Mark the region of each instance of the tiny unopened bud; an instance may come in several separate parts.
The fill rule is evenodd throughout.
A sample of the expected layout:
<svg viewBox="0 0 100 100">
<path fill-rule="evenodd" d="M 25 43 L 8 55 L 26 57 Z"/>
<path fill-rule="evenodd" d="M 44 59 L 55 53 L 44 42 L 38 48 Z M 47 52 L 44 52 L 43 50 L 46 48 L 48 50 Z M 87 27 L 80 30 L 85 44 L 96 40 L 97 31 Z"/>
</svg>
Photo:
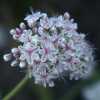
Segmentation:
<svg viewBox="0 0 100 100">
<path fill-rule="evenodd" d="M 85 34 L 80 34 L 80 36 L 84 39 L 85 38 Z"/>
<path fill-rule="evenodd" d="M 28 25 L 31 29 L 34 25 L 34 21 L 29 21 L 28 24 Z"/>
<path fill-rule="evenodd" d="M 18 65 L 18 61 L 16 60 L 15 60 L 11 62 L 11 66 L 13 67 Z"/>
<path fill-rule="evenodd" d="M 22 55 L 18 58 L 22 61 L 26 60 L 25 59 L 25 57 L 26 56 Z"/>
<path fill-rule="evenodd" d="M 43 13 L 42 16 L 43 18 L 47 18 L 47 14 L 45 13 Z"/>
<path fill-rule="evenodd" d="M 53 81 L 49 83 L 49 87 L 54 87 L 54 82 Z"/>
<path fill-rule="evenodd" d="M 73 29 L 77 29 L 78 27 L 77 23 L 74 23 L 73 25 Z"/>
<path fill-rule="evenodd" d="M 24 68 L 26 65 L 27 64 L 23 61 L 21 61 L 19 65 L 20 68 Z"/>
<path fill-rule="evenodd" d="M 6 61 L 10 61 L 12 57 L 13 56 L 9 53 L 10 54 L 5 54 L 3 57 L 4 60 Z"/>
<path fill-rule="evenodd" d="M 84 60 L 88 62 L 89 60 L 89 58 L 88 57 L 84 57 Z"/>
<path fill-rule="evenodd" d="M 18 53 L 19 51 L 19 49 L 17 48 L 12 48 L 11 51 L 13 53 Z"/>
<path fill-rule="evenodd" d="M 24 22 L 20 23 L 20 27 L 21 29 L 25 29 L 26 27 L 24 23 L 22 23 Z"/>
<path fill-rule="evenodd" d="M 69 20 L 72 22 L 74 22 L 74 19 L 72 18 Z"/>
<path fill-rule="evenodd" d="M 16 35 L 21 35 L 22 31 L 20 28 L 16 28 Z"/>
<path fill-rule="evenodd" d="M 11 29 L 10 32 L 11 36 L 12 35 L 16 34 L 16 30 L 15 29 Z"/>
<path fill-rule="evenodd" d="M 16 40 L 20 37 L 15 34 L 13 36 L 14 41 L 15 40 Z"/>
<path fill-rule="evenodd" d="M 67 19 L 71 18 L 70 17 L 69 13 L 67 12 L 64 13 L 64 18 Z"/>
</svg>

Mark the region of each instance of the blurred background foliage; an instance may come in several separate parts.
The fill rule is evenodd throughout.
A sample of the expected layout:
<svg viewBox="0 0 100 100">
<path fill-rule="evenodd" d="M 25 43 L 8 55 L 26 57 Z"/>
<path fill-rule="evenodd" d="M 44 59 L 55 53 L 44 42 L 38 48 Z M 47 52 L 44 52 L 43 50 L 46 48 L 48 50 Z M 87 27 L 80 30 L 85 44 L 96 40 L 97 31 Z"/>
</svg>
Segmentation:
<svg viewBox="0 0 100 100">
<path fill-rule="evenodd" d="M 29 8 L 31 7 L 36 11 L 40 11 L 47 12 L 49 15 L 62 14 L 66 11 L 68 11 L 78 24 L 79 29 L 77 30 L 80 32 L 86 33 L 87 34 L 87 38 L 93 46 L 95 50 L 95 53 L 96 61 L 98 64 L 95 69 L 94 72 L 90 78 L 85 80 L 71 81 L 67 79 L 63 80 L 57 80 L 54 88 L 44 88 L 40 86 L 34 84 L 33 80 L 30 80 L 29 82 L 24 88 L 17 96 L 12 98 L 11 100 L 94 100 L 92 97 L 92 99 L 88 99 L 85 94 L 87 93 L 83 90 L 87 87 L 88 88 L 95 83 L 100 81 L 100 68 L 99 64 L 100 54 L 100 0 L 0 0 L 0 92 L 1 98 L 4 96 L 16 86 L 24 76 L 25 74 L 18 68 L 11 68 L 9 64 L 4 62 L 2 58 L 2 54 L 9 52 L 11 47 L 17 46 L 16 42 L 14 42 L 9 34 L 9 30 L 19 25 L 19 24 L 27 14 L 31 13 L 30 12 Z M 99 96 L 94 92 L 94 94 L 97 98 L 95 100 L 100 100 Z M 90 92 L 90 98 L 92 94 Z M 100 89 L 98 92 L 100 93 Z"/>
</svg>

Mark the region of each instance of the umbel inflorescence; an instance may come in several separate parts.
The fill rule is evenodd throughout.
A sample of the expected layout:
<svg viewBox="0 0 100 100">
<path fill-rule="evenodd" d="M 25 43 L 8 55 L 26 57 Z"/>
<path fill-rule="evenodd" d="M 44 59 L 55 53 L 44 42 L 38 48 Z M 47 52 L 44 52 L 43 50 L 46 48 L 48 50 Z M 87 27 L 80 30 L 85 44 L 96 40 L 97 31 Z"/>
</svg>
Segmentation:
<svg viewBox="0 0 100 100">
<path fill-rule="evenodd" d="M 16 28 L 11 30 L 10 33 L 12 35 L 13 39 L 20 42 L 21 43 L 18 47 L 14 48 L 11 49 L 11 53 L 5 54 L 4 56 L 4 60 L 7 61 L 12 60 L 11 65 L 12 66 L 18 66 L 23 69 L 26 69 L 27 73 L 28 73 L 29 77 L 34 77 L 34 80 L 35 84 L 39 84 L 44 86 L 45 88 L 46 86 L 53 87 L 54 85 L 54 80 L 60 78 L 67 76 L 70 80 L 74 79 L 76 80 L 87 77 L 90 74 L 93 67 L 94 58 L 93 55 L 93 48 L 89 45 L 85 39 L 85 34 L 84 34 L 77 32 L 77 25 L 67 12 L 62 15 L 50 17 L 45 13 L 37 12 L 31 12 L 33 13 L 27 16 L 23 19 L 27 22 L 26 26 L 24 22 L 20 23 L 19 27 Z"/>
</svg>

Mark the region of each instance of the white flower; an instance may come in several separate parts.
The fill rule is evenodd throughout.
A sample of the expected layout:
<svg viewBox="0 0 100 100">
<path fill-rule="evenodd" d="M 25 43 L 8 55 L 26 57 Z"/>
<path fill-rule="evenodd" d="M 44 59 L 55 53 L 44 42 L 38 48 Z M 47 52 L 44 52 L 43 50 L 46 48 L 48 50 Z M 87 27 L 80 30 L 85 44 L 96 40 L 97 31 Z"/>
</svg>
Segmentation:
<svg viewBox="0 0 100 100">
<path fill-rule="evenodd" d="M 43 63 L 39 66 L 41 68 L 36 69 L 38 70 L 34 72 L 33 70 L 33 75 L 35 79 L 35 83 L 38 84 L 40 84 L 44 86 L 45 88 L 48 84 L 48 86 L 53 87 L 54 86 L 54 82 L 52 80 L 56 78 L 58 76 L 56 76 L 51 72 L 49 72 L 50 70 L 48 65 Z"/>
<path fill-rule="evenodd" d="M 64 25 L 64 20 L 63 16 L 58 16 L 57 20 L 56 21 L 56 27 L 62 28 Z"/>
<path fill-rule="evenodd" d="M 32 35 L 32 41 L 36 46 L 38 44 L 39 40 L 39 39 L 38 35 L 34 35 L 33 37 Z"/>
<path fill-rule="evenodd" d="M 10 54 L 4 55 L 4 60 L 7 61 L 11 60 L 12 58 L 15 59 L 11 62 L 11 66 L 15 66 L 20 65 L 18 66 L 22 69 L 26 69 L 29 75 L 29 78 L 34 77 L 34 80 L 36 84 L 40 84 L 44 86 L 44 87 L 48 86 L 53 87 L 54 85 L 54 80 L 66 76 L 71 80 L 73 79 L 77 80 L 81 78 L 87 78 L 91 73 L 95 64 L 94 62 L 93 49 L 88 43 L 85 39 L 85 34 L 77 32 L 77 25 L 72 18 L 70 20 L 70 16 L 67 12 L 63 15 L 58 16 L 48 17 L 46 13 L 36 12 L 33 13 L 29 15 L 23 20 L 27 21 L 27 25 L 26 26 L 23 22 L 16 28 L 11 30 L 10 33 L 15 40 L 19 41 L 20 45 L 16 48 L 12 49 Z"/>
<path fill-rule="evenodd" d="M 37 48 L 32 44 L 29 42 L 25 44 L 24 45 L 19 47 L 21 53 L 25 58 L 25 59 L 30 66 L 33 62 L 33 55 Z"/>
<path fill-rule="evenodd" d="M 26 43 L 31 41 L 32 39 L 32 33 L 33 35 L 32 30 L 25 30 L 27 29 L 23 30 L 23 35 L 22 33 L 18 40 L 21 42 Z"/>
<path fill-rule="evenodd" d="M 26 16 L 24 20 L 26 20 L 29 26 L 32 27 L 41 16 L 41 13 L 39 12 L 35 13 L 31 14 L 33 15 L 28 15 L 27 18 Z"/>
<path fill-rule="evenodd" d="M 53 26 L 53 22 L 51 18 L 51 21 L 49 18 L 48 20 L 48 16 L 47 18 L 40 19 L 40 23 L 41 27 L 45 28 L 43 29 L 48 29 L 52 27 Z"/>
<path fill-rule="evenodd" d="M 39 35 L 43 35 L 44 34 L 44 30 L 43 27 L 39 27 L 38 29 L 38 33 Z"/>
</svg>

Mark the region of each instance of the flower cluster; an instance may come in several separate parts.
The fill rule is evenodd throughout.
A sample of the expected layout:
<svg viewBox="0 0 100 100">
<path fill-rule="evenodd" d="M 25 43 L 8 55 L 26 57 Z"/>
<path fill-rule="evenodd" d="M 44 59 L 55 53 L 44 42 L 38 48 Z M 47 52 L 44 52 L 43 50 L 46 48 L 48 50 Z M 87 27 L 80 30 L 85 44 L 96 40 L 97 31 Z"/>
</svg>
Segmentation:
<svg viewBox="0 0 100 100">
<path fill-rule="evenodd" d="M 71 20 L 69 13 L 64 13 L 64 15 L 49 17 L 46 13 L 36 12 L 31 12 L 33 13 L 27 16 L 26 16 L 24 20 L 28 23 L 27 24 L 26 26 L 24 22 L 20 23 L 19 27 L 15 28 L 16 29 L 11 29 L 10 34 L 12 35 L 13 39 L 20 42 L 21 44 L 16 48 L 12 48 L 10 53 L 4 55 L 4 60 L 7 61 L 14 59 L 11 63 L 11 66 L 15 66 L 19 65 L 20 68 L 26 68 L 29 75 L 29 77 L 34 77 L 35 83 L 43 85 L 44 87 L 48 86 L 53 87 L 54 85 L 54 80 L 65 76 L 69 77 L 70 80 L 74 79 L 77 80 L 81 78 L 85 78 L 91 71 L 93 67 L 93 50 L 90 45 L 89 45 L 85 39 L 85 34 L 79 33 L 77 31 L 77 22 L 76 24 L 72 18 Z"/>
</svg>

